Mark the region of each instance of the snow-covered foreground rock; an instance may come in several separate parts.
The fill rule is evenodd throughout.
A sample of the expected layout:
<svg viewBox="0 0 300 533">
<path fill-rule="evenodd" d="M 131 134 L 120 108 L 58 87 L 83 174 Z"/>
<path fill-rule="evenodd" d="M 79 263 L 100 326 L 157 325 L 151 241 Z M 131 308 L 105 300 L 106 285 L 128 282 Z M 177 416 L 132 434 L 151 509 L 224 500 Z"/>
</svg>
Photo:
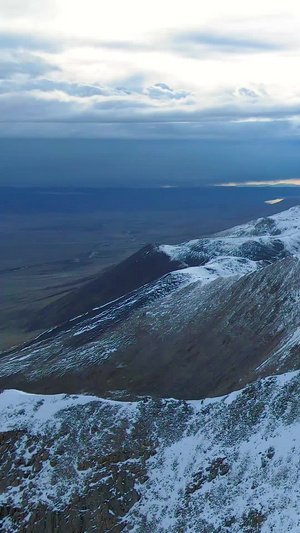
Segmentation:
<svg viewBox="0 0 300 533">
<path fill-rule="evenodd" d="M 0 530 L 4 532 L 108 532 L 161 533 L 298 532 L 300 528 L 299 498 L 300 494 L 300 371 L 259 381 L 227 396 L 204 401 L 148 400 L 132 403 L 115 402 L 87 396 L 49 396 L 31 395 L 9 390 L 0 394 L 1 466 Z"/>
</svg>

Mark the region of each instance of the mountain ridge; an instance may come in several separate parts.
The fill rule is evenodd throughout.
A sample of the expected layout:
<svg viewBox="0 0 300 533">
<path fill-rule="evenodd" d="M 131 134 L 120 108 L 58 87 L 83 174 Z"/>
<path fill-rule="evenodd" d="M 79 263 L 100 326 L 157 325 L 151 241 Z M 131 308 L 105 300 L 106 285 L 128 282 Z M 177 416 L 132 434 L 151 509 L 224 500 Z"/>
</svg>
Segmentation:
<svg viewBox="0 0 300 533">
<path fill-rule="evenodd" d="M 51 533 L 56 530 L 79 533 L 97 531 L 101 532 L 168 533 L 265 533 L 278 532 L 296 533 L 300 525 L 298 507 L 299 493 L 299 453 L 297 445 L 300 428 L 300 377 L 298 371 L 264 379 L 226 396 L 190 402 L 171 399 L 157 400 L 149 399 L 133 403 L 114 402 L 94 397 L 60 395 L 52 396 L 24 394 L 18 391 L 4 391 L 0 396 L 1 419 L 0 424 L 1 448 L 6 450 L 5 460 L 1 463 L 0 524 L 4 533 Z"/>
<path fill-rule="evenodd" d="M 119 264 L 109 269 L 103 274 L 72 293 L 47 306 L 38 313 L 29 317 L 27 324 L 29 330 L 42 329 L 48 329 L 88 311 L 95 306 L 105 305 L 111 301 L 123 296 L 145 284 L 152 282 L 162 276 L 177 269 L 186 269 L 186 267 L 202 266 L 211 260 L 220 256 L 242 257 L 249 260 L 262 261 L 274 260 L 293 253 L 293 234 L 300 231 L 299 219 L 297 227 L 293 229 L 293 215 L 299 218 L 299 206 L 295 206 L 284 212 L 290 214 L 286 217 L 280 213 L 269 217 L 264 217 L 248 223 L 218 233 L 209 238 L 197 239 L 178 245 L 158 245 L 149 244 Z M 296 236 L 296 247 L 299 251 L 299 243 Z"/>
<path fill-rule="evenodd" d="M 300 249 L 300 207 L 294 208 L 268 219 L 262 219 L 222 232 L 213 238 L 194 241 L 181 245 L 179 256 L 170 258 L 172 264 L 186 264 L 182 252 L 190 260 L 192 249 L 193 261 L 198 253 L 198 266 L 189 266 L 174 270 L 125 296 L 69 321 L 39 337 L 33 344 L 3 355 L 0 362 L 0 386 L 8 386 L 38 393 L 44 392 L 92 393 L 107 397 L 134 398 L 141 395 L 168 396 L 197 399 L 209 395 L 223 394 L 282 367 L 283 371 L 295 369 L 299 363 L 298 348 L 298 300 L 300 275 L 298 253 Z M 285 349 L 287 353 L 284 364 L 280 362 Z M 285 315 L 290 321 L 283 327 Z"/>
</svg>

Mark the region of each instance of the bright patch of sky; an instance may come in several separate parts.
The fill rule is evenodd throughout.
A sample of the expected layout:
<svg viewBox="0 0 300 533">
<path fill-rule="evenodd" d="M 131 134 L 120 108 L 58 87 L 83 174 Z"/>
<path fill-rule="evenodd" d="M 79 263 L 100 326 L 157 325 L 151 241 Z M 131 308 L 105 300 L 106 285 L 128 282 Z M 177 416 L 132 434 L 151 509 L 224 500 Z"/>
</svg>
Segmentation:
<svg viewBox="0 0 300 533">
<path fill-rule="evenodd" d="M 263 180 L 257 181 L 248 181 L 232 182 L 217 184 L 215 184 L 215 186 L 226 187 L 242 187 L 249 186 L 247 187 L 256 186 L 283 186 L 281 185 L 288 186 L 300 186 L 300 179 L 287 179 L 271 180 L 267 181 Z M 275 201 L 280 201 L 283 199 L 279 199 Z"/>
<path fill-rule="evenodd" d="M 300 36 L 299 32 L 300 4 L 290 0 L 283 2 L 266 1 L 240 2 L 235 0 L 203 2 L 198 0 L 176 1 L 112 0 L 104 4 L 96 0 L 9 0 L 0 0 L 0 100 L 0 136 L 39 135 L 148 138 L 234 138 L 263 137 L 299 137 L 300 93 L 299 68 Z"/>
</svg>

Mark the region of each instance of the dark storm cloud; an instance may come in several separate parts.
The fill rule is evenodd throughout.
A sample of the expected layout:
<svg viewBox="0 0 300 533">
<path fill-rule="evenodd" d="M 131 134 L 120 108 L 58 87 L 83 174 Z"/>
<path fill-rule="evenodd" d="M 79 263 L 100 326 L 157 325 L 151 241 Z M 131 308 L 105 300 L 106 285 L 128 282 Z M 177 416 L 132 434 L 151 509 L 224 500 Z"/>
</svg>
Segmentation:
<svg viewBox="0 0 300 533">
<path fill-rule="evenodd" d="M 12 94 L 5 94 L 0 96 L 0 121 L 8 123 L 19 122 L 25 122 L 32 123 L 42 121 L 52 121 L 53 117 L 66 116 L 70 117 L 75 116 L 76 108 L 71 102 L 61 102 L 57 100 L 48 100 L 38 99 L 29 93 L 14 93 Z"/>
<path fill-rule="evenodd" d="M 300 105 L 276 105 L 265 108 L 261 107 L 256 109 L 252 107 L 225 105 L 221 107 L 213 107 L 205 109 L 190 109 L 189 105 L 179 108 L 158 108 L 145 101 L 139 101 L 123 99 L 109 99 L 97 102 L 90 106 L 89 110 L 77 108 L 74 114 L 67 116 L 57 114 L 52 117 L 52 122 L 120 123 L 170 123 L 179 122 L 198 123 L 221 122 L 243 121 L 251 119 L 256 120 L 287 120 L 293 117 L 300 116 Z M 62 102 L 58 101 L 57 105 L 61 108 Z"/>
<path fill-rule="evenodd" d="M 175 138 L 164 140 L 162 135 L 145 142 L 137 134 L 144 134 L 144 130 L 134 132 L 135 139 L 125 141 L 121 140 L 93 139 L 83 140 L 79 129 L 77 131 L 79 139 L 41 139 L 0 139 L 0 149 L 2 156 L 0 160 L 0 184 L 11 186 L 26 186 L 30 185 L 43 186 L 122 186 L 161 186 L 167 184 L 183 186 L 223 183 L 228 181 L 243 182 L 250 180 L 274 180 L 292 178 L 299 175 L 300 156 L 299 141 L 291 140 L 253 140 L 245 142 L 232 139 L 225 140 L 198 138 L 186 140 Z"/>
</svg>

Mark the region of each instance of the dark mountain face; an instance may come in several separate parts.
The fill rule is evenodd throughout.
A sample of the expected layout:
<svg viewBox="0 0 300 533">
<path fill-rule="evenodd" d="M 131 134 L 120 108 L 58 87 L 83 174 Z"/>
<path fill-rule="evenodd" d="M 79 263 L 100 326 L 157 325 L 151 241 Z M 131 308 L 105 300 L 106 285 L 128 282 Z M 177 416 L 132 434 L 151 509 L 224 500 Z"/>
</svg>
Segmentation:
<svg viewBox="0 0 300 533">
<path fill-rule="evenodd" d="M 28 326 L 29 330 L 47 329 L 56 326 L 77 316 L 89 312 L 94 307 L 100 307 L 133 291 L 143 285 L 151 282 L 171 271 L 177 269 L 182 268 L 182 262 L 178 261 L 173 261 L 156 246 L 149 244 L 133 255 L 118 265 L 110 269 L 99 277 L 88 283 L 79 289 L 51 304 L 34 316 L 30 316 Z"/>
<path fill-rule="evenodd" d="M 141 395 L 197 399 L 207 396 L 227 393 L 269 373 L 298 368 L 298 325 L 300 318 L 298 307 L 300 269 L 297 254 L 300 249 L 300 209 L 293 208 L 286 212 L 220 233 L 214 237 L 173 246 L 148 246 L 99 278 L 45 309 L 39 318 L 41 323 L 50 324 L 55 320 L 59 325 L 47 331 L 28 345 L 2 355 L 0 367 L 0 386 L 18 388 L 33 392 L 93 393 L 107 397 L 131 398 Z M 186 266 L 198 261 L 198 267 Z"/>
<path fill-rule="evenodd" d="M 288 258 L 241 278 L 218 279 L 204 286 L 197 282 L 182 287 L 137 309 L 130 309 L 126 316 L 117 321 L 115 313 L 119 312 L 117 307 L 110 309 L 111 325 L 103 323 L 109 319 L 99 315 L 66 330 L 53 332 L 50 336 L 16 354 L 3 357 L 1 362 L 2 374 L 0 386 L 19 388 L 32 392 L 58 393 L 63 391 L 69 393 L 88 392 L 103 396 L 134 397 L 141 395 L 197 399 L 207 396 L 224 394 L 236 389 L 257 378 L 271 373 L 300 367 L 300 350 L 290 340 L 297 330 L 300 319 L 297 296 L 300 291 L 300 264 L 297 258 Z"/>
</svg>

